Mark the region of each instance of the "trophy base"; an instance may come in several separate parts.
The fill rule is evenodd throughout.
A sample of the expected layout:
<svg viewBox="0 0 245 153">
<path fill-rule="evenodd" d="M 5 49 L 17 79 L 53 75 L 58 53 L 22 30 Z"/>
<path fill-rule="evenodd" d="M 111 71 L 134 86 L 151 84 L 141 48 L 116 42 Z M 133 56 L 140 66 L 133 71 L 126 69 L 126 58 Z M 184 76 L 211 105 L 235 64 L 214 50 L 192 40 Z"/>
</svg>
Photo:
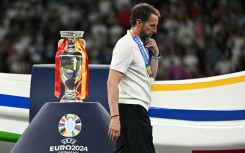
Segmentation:
<svg viewBox="0 0 245 153">
<path fill-rule="evenodd" d="M 11 153 L 112 153 L 115 149 L 116 143 L 110 140 L 108 136 L 108 131 L 110 120 L 110 115 L 99 102 L 70 103 L 46 102 L 42 107 L 37 114 L 33 119 L 18 141 L 14 146 L 10 152 Z M 72 137 L 68 137 L 64 135 L 66 130 L 65 127 L 63 133 L 59 130 L 64 126 L 60 123 L 69 119 L 63 118 L 63 116 L 67 114 L 75 115 L 81 119 L 79 123 L 77 119 L 75 124 L 81 123 L 80 133 Z M 73 132 L 78 130 L 80 128 L 74 128 Z M 2 153 L 2 147 L 0 152 Z"/>
<path fill-rule="evenodd" d="M 83 101 L 80 97 L 75 91 L 71 90 L 67 90 L 66 92 L 65 90 L 65 93 L 61 99 L 60 102 L 64 103 L 75 102 L 83 102 Z"/>
<path fill-rule="evenodd" d="M 82 102 L 84 101 L 78 98 L 80 97 L 69 97 L 64 95 L 60 101 L 62 103 L 68 103 L 72 102 L 70 103 L 75 102 Z"/>
</svg>

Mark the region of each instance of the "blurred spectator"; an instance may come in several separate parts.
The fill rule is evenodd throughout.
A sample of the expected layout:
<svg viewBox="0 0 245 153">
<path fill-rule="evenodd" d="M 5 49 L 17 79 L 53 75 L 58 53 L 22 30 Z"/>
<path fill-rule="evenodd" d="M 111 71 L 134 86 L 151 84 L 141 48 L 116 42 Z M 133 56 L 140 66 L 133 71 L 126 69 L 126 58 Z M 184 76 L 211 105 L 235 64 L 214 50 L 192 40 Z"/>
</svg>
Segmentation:
<svg viewBox="0 0 245 153">
<path fill-rule="evenodd" d="M 222 54 L 221 52 L 217 47 L 214 42 L 208 42 L 208 44 L 206 49 L 205 60 L 206 58 L 206 63 L 208 63 L 211 67 L 213 69 L 220 58 Z"/>
<path fill-rule="evenodd" d="M 11 0 L 13 1 L 2 0 L 0 3 L 0 72 L 11 73 L 31 73 L 33 64 L 52 63 L 53 65 L 61 30 L 80 30 L 84 31 L 84 38 L 87 43 L 86 49 L 89 57 L 89 64 L 110 64 L 113 47 L 117 41 L 130 27 L 129 19 L 132 5 L 139 2 L 146 2 L 151 4 L 158 8 L 161 12 L 167 13 L 160 19 L 158 29 L 158 34 L 153 36 L 157 41 L 162 57 L 159 62 L 159 70 L 157 78 L 162 80 L 199 78 L 200 77 L 207 77 L 241 71 L 245 71 L 245 11 L 242 6 L 245 6 L 245 1 L 241 0 L 224 0 L 220 1 L 214 0 L 167 0 L 163 1 L 155 0 L 75 0 L 68 1 L 64 0 L 50 0 L 52 1 L 38 0 L 27 1 L 21 0 Z"/>
<path fill-rule="evenodd" d="M 118 16 L 119 22 L 123 27 L 125 30 L 130 28 L 131 25 L 129 21 L 130 21 L 130 16 L 131 14 L 129 6 L 128 6 L 125 4 L 123 4 L 123 5 L 119 11 Z"/>
<path fill-rule="evenodd" d="M 165 77 L 169 80 L 178 80 L 187 79 L 191 78 L 185 68 L 185 66 L 183 62 L 184 61 L 179 61 L 181 62 L 180 64 L 176 64 L 172 61 L 170 61 L 170 65 L 169 66 L 166 70 L 167 72 L 167 77 Z"/>
<path fill-rule="evenodd" d="M 186 19 L 184 20 L 179 23 L 177 37 L 176 36 L 177 43 L 183 47 L 183 48 L 188 47 L 194 45 L 194 38 L 195 40 L 194 36 L 193 25 L 193 21 L 188 19 Z"/>
<path fill-rule="evenodd" d="M 239 60 L 242 53 L 242 49 L 244 48 L 245 44 L 244 39 L 240 33 L 239 35 L 237 31 L 234 31 L 230 37 L 230 39 L 228 41 L 230 46 L 229 46 L 231 49 L 231 56 L 232 54 L 231 60 L 232 64 L 236 67 L 238 67 L 240 63 L 239 63 L 240 61 Z"/>
<path fill-rule="evenodd" d="M 186 72 L 188 73 L 191 78 L 195 78 L 199 76 L 198 65 L 199 67 L 199 62 L 197 57 L 195 48 L 193 47 L 189 47 L 185 48 L 185 55 L 183 57 L 183 62 Z"/>
<path fill-rule="evenodd" d="M 231 61 L 229 61 L 226 55 L 222 55 L 220 59 L 215 66 L 214 71 L 216 75 L 220 75 L 232 73 L 234 68 L 234 66 Z"/>
</svg>

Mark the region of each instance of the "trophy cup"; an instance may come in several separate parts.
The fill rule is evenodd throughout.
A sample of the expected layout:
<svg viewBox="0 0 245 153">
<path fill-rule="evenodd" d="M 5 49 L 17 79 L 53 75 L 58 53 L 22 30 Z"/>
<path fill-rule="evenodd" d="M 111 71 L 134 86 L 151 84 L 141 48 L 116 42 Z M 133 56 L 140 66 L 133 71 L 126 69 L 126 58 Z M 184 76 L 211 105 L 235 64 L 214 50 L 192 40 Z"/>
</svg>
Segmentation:
<svg viewBox="0 0 245 153">
<path fill-rule="evenodd" d="M 60 96 L 60 80 L 61 80 L 65 87 L 65 93 L 61 99 L 60 102 L 83 102 L 82 99 L 86 98 L 88 95 L 88 58 L 85 49 L 85 41 L 86 40 L 82 39 L 84 31 L 60 31 L 61 37 L 64 39 L 60 39 L 58 43 L 58 51 L 57 49 L 55 64 L 56 62 L 55 73 L 55 96 L 58 97 Z"/>
</svg>

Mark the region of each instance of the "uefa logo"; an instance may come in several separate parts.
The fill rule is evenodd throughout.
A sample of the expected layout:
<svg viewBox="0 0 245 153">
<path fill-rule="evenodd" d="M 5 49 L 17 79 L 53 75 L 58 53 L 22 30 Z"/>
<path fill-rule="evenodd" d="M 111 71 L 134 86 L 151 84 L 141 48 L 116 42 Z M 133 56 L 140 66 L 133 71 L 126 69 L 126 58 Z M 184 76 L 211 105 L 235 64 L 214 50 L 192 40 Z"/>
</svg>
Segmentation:
<svg viewBox="0 0 245 153">
<path fill-rule="evenodd" d="M 67 114 L 65 115 L 60 119 L 58 127 L 59 132 L 62 136 L 67 137 L 74 137 L 78 135 L 80 133 L 82 125 L 81 120 L 77 115 L 73 114 Z"/>
</svg>

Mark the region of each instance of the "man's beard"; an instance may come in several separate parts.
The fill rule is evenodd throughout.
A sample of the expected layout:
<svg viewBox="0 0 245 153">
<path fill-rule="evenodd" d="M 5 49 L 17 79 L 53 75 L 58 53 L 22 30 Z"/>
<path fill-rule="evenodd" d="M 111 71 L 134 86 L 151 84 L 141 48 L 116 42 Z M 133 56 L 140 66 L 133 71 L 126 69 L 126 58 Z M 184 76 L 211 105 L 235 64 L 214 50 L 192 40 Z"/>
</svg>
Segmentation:
<svg viewBox="0 0 245 153">
<path fill-rule="evenodd" d="M 145 42 L 150 39 L 150 36 L 146 35 L 145 35 L 141 37 L 142 42 Z"/>
<path fill-rule="evenodd" d="M 144 31 L 141 27 L 140 38 L 143 43 L 150 39 L 152 35 L 147 35 L 145 31 L 144 33 Z"/>
<path fill-rule="evenodd" d="M 141 38 L 140 36 L 142 42 L 145 42 L 150 39 L 151 36 L 150 35 L 146 35 L 146 34 L 142 32 L 141 34 Z"/>
</svg>

